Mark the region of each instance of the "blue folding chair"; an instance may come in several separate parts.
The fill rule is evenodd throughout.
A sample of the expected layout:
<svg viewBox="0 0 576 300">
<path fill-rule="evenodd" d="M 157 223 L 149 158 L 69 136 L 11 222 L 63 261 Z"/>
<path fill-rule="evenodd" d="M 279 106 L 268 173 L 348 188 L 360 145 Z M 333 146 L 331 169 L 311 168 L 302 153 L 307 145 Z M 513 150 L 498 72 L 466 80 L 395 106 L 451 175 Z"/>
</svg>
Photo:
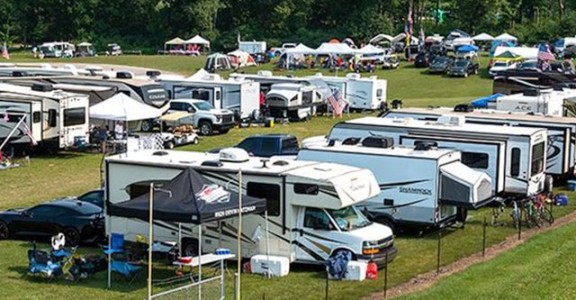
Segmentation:
<svg viewBox="0 0 576 300">
<path fill-rule="evenodd" d="M 125 240 L 123 234 L 115 233 L 111 233 L 110 236 L 110 246 L 104 246 L 104 253 L 108 255 L 112 255 L 111 254 L 124 252 L 124 244 Z"/>
</svg>

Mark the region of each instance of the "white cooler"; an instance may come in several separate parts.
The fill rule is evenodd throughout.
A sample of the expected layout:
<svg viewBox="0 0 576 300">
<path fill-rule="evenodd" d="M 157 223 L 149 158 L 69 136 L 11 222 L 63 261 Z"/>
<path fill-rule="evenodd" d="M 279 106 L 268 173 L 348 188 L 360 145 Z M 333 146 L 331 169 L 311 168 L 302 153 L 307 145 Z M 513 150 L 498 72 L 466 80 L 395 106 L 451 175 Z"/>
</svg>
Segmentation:
<svg viewBox="0 0 576 300">
<path fill-rule="evenodd" d="M 289 261 L 288 257 L 274 256 L 260 255 L 256 255 L 251 257 L 250 264 L 252 273 L 261 274 L 268 274 L 268 273 L 272 276 L 286 276 L 289 272 Z"/>
<path fill-rule="evenodd" d="M 344 280 L 350 280 L 361 281 L 365 280 L 366 276 L 367 268 L 367 264 L 366 262 L 354 261 L 350 261 L 347 266 L 347 272 L 345 277 Z"/>
</svg>

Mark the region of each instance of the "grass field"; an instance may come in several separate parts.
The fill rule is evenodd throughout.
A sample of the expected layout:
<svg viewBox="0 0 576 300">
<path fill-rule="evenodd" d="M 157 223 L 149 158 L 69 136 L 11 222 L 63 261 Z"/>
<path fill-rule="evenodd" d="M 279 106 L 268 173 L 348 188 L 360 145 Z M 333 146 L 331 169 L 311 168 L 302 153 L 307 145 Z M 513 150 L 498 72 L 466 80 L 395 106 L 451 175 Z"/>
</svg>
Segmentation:
<svg viewBox="0 0 576 300">
<path fill-rule="evenodd" d="M 0 209 L 31 205 L 56 197 L 78 194 L 98 186 L 100 182 L 100 167 L 102 156 L 97 154 L 65 152 L 56 155 L 33 156 L 30 166 L 0 172 Z M 105 289 L 105 274 L 100 274 L 83 282 L 74 284 L 60 280 L 48 283 L 32 279 L 25 275 L 27 268 L 26 252 L 30 243 L 19 241 L 0 241 L 0 298 L 5 299 L 81 298 L 86 299 L 141 299 L 145 297 L 145 275 L 140 277 L 132 286 L 116 282 L 111 291 Z M 482 71 L 481 76 L 473 76 L 466 79 L 426 75 L 419 69 L 404 65 L 400 69 L 391 71 L 379 71 L 375 74 L 388 80 L 388 99 L 403 98 L 405 106 L 452 105 L 491 93 L 491 82 Z M 266 280 L 259 276 L 247 275 L 242 280 L 243 299 L 278 299 L 322 299 L 324 295 L 324 283 L 322 268 L 299 266 L 295 265 L 288 277 Z M 404 282 L 418 274 L 434 269 L 436 265 L 436 234 L 423 236 L 402 236 L 397 238 L 398 256 L 390 266 L 389 282 L 391 286 Z M 286 132 L 295 134 L 300 140 L 310 136 L 326 134 L 334 123 L 342 120 L 329 117 L 317 117 L 308 122 L 277 125 L 272 128 L 253 128 L 233 129 L 227 135 L 203 137 L 198 145 L 183 147 L 179 149 L 203 151 L 214 148 L 233 145 L 245 137 L 257 133 Z M 470 220 L 465 229 L 450 230 L 443 238 L 441 264 L 447 264 L 459 258 L 481 251 L 482 241 L 482 219 L 491 215 L 491 210 L 485 209 L 471 214 Z M 146 67 L 188 74 L 195 72 L 204 62 L 201 58 L 162 56 L 123 56 L 119 57 L 102 57 L 55 61 L 97 64 L 120 64 Z M 379 281 L 353 282 L 330 282 L 330 299 L 354 299 L 382 290 L 383 282 L 381 273 Z M 490 246 L 515 233 L 511 226 L 498 227 L 488 227 L 487 241 Z M 566 206 L 555 211 L 558 217 L 573 211 L 576 205 Z M 230 299 L 232 294 L 232 277 L 227 277 L 227 294 Z M 292 74 L 312 74 L 317 71 L 297 71 Z M 518 290 L 518 298 L 532 295 Z M 361 114 L 351 114 L 343 119 L 359 117 Z M 92 248 L 85 248 L 86 252 L 98 251 Z M 253 67 L 246 72 L 254 72 Z M 481 64 L 486 65 L 485 57 Z M 460 295 L 467 292 L 460 290 Z M 538 252 L 530 254 L 536 256 Z"/>
</svg>

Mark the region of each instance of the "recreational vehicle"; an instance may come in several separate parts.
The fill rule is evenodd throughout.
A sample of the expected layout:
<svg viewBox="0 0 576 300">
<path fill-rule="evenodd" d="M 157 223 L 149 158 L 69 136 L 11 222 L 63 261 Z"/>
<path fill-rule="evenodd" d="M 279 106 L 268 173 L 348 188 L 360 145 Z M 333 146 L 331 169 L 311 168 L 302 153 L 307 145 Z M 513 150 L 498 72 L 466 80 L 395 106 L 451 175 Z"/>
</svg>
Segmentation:
<svg viewBox="0 0 576 300">
<path fill-rule="evenodd" d="M 465 221 L 465 216 L 458 215 L 459 212 L 464 212 L 468 209 L 476 209 L 493 200 L 491 181 L 487 174 L 475 171 L 462 163 L 460 152 L 452 149 L 437 149 L 424 144 L 409 147 L 388 145 L 380 142 L 387 138 L 374 136 L 356 140 L 359 144 L 347 143 L 347 145 L 318 145 L 301 149 L 296 159 L 329 162 L 343 162 L 356 167 L 369 169 L 373 172 L 380 187 L 380 196 L 358 205 L 362 208 L 366 208 L 371 219 L 386 225 L 392 228 L 396 225 L 413 225 L 435 227 L 444 226 L 455 221 Z"/>
<path fill-rule="evenodd" d="M 203 76 L 186 78 L 181 80 L 160 78 L 155 81 L 162 85 L 167 91 L 170 99 L 198 99 L 207 101 L 213 105 L 216 109 L 225 109 L 234 111 L 235 115 L 236 121 L 252 119 L 260 109 L 259 98 L 260 87 L 259 83 L 247 80 L 243 80 L 239 77 L 235 79 L 224 80 L 217 74 L 206 74 Z"/>
<path fill-rule="evenodd" d="M 347 74 L 345 77 L 323 76 L 320 72 L 310 78 L 317 78 L 322 80 L 330 87 L 334 89 L 338 89 L 345 99 L 349 104 L 350 109 L 355 110 L 374 110 L 386 107 L 386 103 L 387 81 L 383 79 L 379 79 L 375 76 L 366 77 L 362 78 L 360 74 L 352 73 Z"/>
<path fill-rule="evenodd" d="M 471 124 L 464 124 L 464 118 L 452 117 L 441 118 L 436 123 L 410 119 L 396 119 L 368 117 L 337 123 L 328 136 L 328 140 L 343 140 L 351 137 L 362 138 L 373 135 L 381 135 L 391 137 L 395 143 L 405 145 L 412 145 L 423 142 L 435 144 L 439 147 L 449 147 L 462 151 L 462 160 L 464 164 L 478 171 L 485 172 L 490 175 L 496 193 L 528 195 L 538 193 L 544 190 L 546 181 L 544 171 L 546 163 L 546 157 L 547 133 L 545 129 L 535 128 L 511 127 Z M 320 139 L 315 138 L 303 141 L 304 147 Z"/>
<path fill-rule="evenodd" d="M 552 71 L 530 70 L 509 69 L 499 73 L 498 75 L 494 77 L 493 86 L 493 94 L 497 93 L 509 95 L 510 94 L 522 93 L 526 90 L 532 89 L 551 89 L 557 85 L 572 85 L 576 84 L 576 75 L 572 74 L 566 74 Z"/>
<path fill-rule="evenodd" d="M 544 128 L 548 131 L 547 134 L 548 138 L 546 152 L 546 173 L 556 177 L 569 176 L 574 175 L 574 167 L 576 163 L 576 141 L 574 137 L 576 134 L 576 122 L 573 118 L 565 117 L 551 117 L 539 115 L 532 115 L 520 113 L 513 113 L 486 109 L 463 112 L 455 111 L 454 109 L 441 107 L 432 109 L 418 108 L 406 108 L 385 112 L 381 117 L 388 118 L 411 118 L 415 119 L 436 122 L 442 115 L 456 115 L 464 117 L 466 123 L 490 125 L 511 126 L 515 126 L 537 128 Z"/>
<path fill-rule="evenodd" d="M 69 93 L 54 89 L 48 85 L 34 85 L 30 87 L 24 87 L 6 84 L 0 84 L 0 145 L 23 149 L 28 149 L 34 145 L 44 149 L 56 149 L 70 147 L 78 140 L 88 141 L 89 126 L 88 121 L 88 96 Z"/>
<path fill-rule="evenodd" d="M 192 168 L 206 178 L 220 185 L 247 195 L 266 199 L 268 220 L 262 215 L 247 215 L 242 217 L 242 258 L 249 258 L 254 255 L 266 253 L 267 243 L 270 255 L 289 257 L 289 261 L 321 264 L 334 253 L 340 250 L 350 251 L 355 258 L 361 260 L 372 259 L 381 263 L 387 256 L 390 261 L 396 253 L 392 231 L 388 227 L 371 222 L 354 206 L 378 195 L 379 189 L 375 177 L 369 170 L 337 164 L 304 161 L 266 160 L 249 156 L 245 151 L 237 148 L 223 150 L 218 154 L 176 151 L 141 151 L 125 155 L 107 157 L 105 162 L 106 182 L 106 205 L 117 204 L 144 194 L 148 191 L 151 182 L 158 184 L 169 181 L 185 169 Z M 236 250 L 239 221 L 237 217 L 226 220 L 223 224 L 208 224 L 203 231 L 202 247 L 204 251 L 211 252 L 222 247 Z M 124 234 L 126 239 L 134 241 L 137 235 L 148 233 L 148 222 L 108 215 L 107 234 L 114 232 Z M 178 224 L 154 221 L 154 238 L 160 241 L 176 241 L 178 236 Z M 193 253 L 197 240 L 196 227 L 192 228 L 190 224 L 182 224 L 182 252 L 186 254 Z M 348 215 L 349 226 L 342 226 L 341 216 Z"/>
<path fill-rule="evenodd" d="M 557 87 L 555 89 L 545 90 L 526 90 L 522 93 L 500 96 L 493 100 L 487 102 L 487 108 L 502 111 L 522 113 L 540 114 L 548 116 L 561 117 L 567 115 L 567 108 L 576 102 L 576 89 Z"/>
<path fill-rule="evenodd" d="M 307 86 L 295 83 L 277 83 L 272 85 L 266 96 L 266 102 L 269 114 L 274 117 L 279 118 L 287 118 L 300 120 L 309 118 L 314 114 L 313 107 L 313 103 L 316 102 L 319 96 L 315 86 Z"/>
</svg>

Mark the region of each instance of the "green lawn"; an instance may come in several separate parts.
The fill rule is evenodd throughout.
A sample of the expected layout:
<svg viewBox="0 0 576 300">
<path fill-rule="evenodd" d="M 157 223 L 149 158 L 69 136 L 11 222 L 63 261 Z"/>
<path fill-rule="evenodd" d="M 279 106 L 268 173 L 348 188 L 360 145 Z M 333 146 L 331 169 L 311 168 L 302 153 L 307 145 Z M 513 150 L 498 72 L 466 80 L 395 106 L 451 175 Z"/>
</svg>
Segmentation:
<svg viewBox="0 0 576 300">
<path fill-rule="evenodd" d="M 6 171 L 0 171 L 0 209 L 9 208 L 34 204 L 56 197 L 78 194 L 98 186 L 100 181 L 100 167 L 102 156 L 97 154 L 63 152 L 56 155 L 32 156 L 31 165 Z M 146 295 L 144 275 L 131 286 L 116 282 L 111 292 L 105 289 L 105 273 L 80 283 L 74 284 L 59 280 L 49 283 L 38 281 L 25 276 L 27 265 L 26 251 L 30 244 L 20 241 L 0 241 L 0 298 L 5 299 L 44 299 L 48 298 L 93 299 L 142 299 Z M 388 80 L 388 99 L 403 98 L 405 106 L 452 105 L 491 93 L 491 81 L 484 75 L 470 77 L 466 79 L 426 75 L 419 69 L 403 65 L 399 70 L 379 71 L 375 74 Z M 245 276 L 242 282 L 243 299 L 281 299 L 322 299 L 324 294 L 324 283 L 322 268 L 293 265 L 289 276 L 267 280 L 255 275 Z M 400 284 L 421 273 L 435 269 L 436 264 L 436 236 L 401 236 L 395 241 L 400 253 L 390 267 L 390 286 Z M 231 130 L 227 135 L 220 136 L 202 137 L 199 144 L 187 146 L 179 149 L 203 151 L 214 148 L 233 145 L 245 137 L 257 133 L 283 132 L 295 134 L 300 139 L 316 135 L 325 135 L 334 123 L 349 118 L 358 117 L 362 114 L 352 114 L 342 119 L 334 119 L 330 117 L 315 117 L 309 122 L 280 125 L 270 128 L 256 127 Z M 441 263 L 445 265 L 459 258 L 481 251 L 482 221 L 485 216 L 490 216 L 492 210 L 486 209 L 471 214 L 470 221 L 465 229 L 450 230 L 443 239 Z M 156 68 L 190 75 L 203 64 L 203 58 L 163 56 L 122 56 L 75 59 L 66 62 L 78 62 L 94 64 L 121 64 Z M 381 273 L 378 281 L 352 282 L 330 282 L 331 299 L 356 299 L 382 290 L 383 278 Z M 488 227 L 488 244 L 493 245 L 516 232 L 511 226 L 499 227 Z M 558 217 L 574 210 L 576 204 L 571 203 L 568 207 L 559 208 L 556 212 Z M 227 296 L 232 297 L 232 278 L 227 278 Z M 313 74 L 317 71 L 306 70 L 295 72 L 282 72 L 286 74 Z M 92 248 L 85 248 L 86 252 L 97 251 Z M 16 56 L 17 60 L 30 60 Z M 481 65 L 486 65 L 485 57 Z M 262 67 L 270 69 L 270 64 Z M 247 72 L 255 72 L 254 67 Z"/>
</svg>

